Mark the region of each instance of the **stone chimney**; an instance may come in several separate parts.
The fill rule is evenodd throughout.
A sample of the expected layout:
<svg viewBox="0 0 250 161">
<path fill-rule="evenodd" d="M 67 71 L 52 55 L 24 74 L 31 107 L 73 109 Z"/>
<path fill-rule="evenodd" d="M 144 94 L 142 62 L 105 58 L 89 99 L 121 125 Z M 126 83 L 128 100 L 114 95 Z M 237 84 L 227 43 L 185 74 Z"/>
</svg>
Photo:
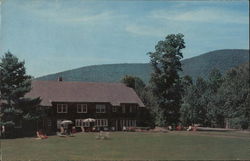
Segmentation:
<svg viewBox="0 0 250 161">
<path fill-rule="evenodd" d="M 60 75 L 57 79 L 58 82 L 62 82 L 63 80 L 63 79 Z"/>
</svg>

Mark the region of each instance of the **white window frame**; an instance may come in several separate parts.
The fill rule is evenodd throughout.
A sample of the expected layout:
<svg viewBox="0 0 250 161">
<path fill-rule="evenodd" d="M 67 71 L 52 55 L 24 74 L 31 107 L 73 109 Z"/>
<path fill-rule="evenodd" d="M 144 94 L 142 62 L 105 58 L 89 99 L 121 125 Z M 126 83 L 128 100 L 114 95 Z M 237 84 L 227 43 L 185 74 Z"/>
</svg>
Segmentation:
<svg viewBox="0 0 250 161">
<path fill-rule="evenodd" d="M 96 107 L 96 113 L 106 113 L 106 105 L 104 104 L 97 104 Z"/>
<path fill-rule="evenodd" d="M 129 120 L 129 127 L 132 127 L 132 120 Z"/>
<path fill-rule="evenodd" d="M 90 123 L 88 122 L 84 122 L 84 119 L 75 119 L 75 127 L 90 127 Z"/>
<path fill-rule="evenodd" d="M 136 120 L 132 120 L 132 126 L 135 127 L 136 127 Z"/>
<path fill-rule="evenodd" d="M 68 104 L 57 104 L 57 113 L 68 113 Z"/>
<path fill-rule="evenodd" d="M 81 119 L 75 119 L 75 126 L 77 127 L 81 127 Z"/>
<path fill-rule="evenodd" d="M 77 104 L 77 113 L 87 113 L 88 111 L 87 104 Z M 79 111 L 79 109 L 80 109 L 80 110 Z"/>
<path fill-rule="evenodd" d="M 95 125 L 97 126 L 95 127 L 107 127 L 108 125 L 108 120 L 106 119 L 96 119 Z"/>
</svg>

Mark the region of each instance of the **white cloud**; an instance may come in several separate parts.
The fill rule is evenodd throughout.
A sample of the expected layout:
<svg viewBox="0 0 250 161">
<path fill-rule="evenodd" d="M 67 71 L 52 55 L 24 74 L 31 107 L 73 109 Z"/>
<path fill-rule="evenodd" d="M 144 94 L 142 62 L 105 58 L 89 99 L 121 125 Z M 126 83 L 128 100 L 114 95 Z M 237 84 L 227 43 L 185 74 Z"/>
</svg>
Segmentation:
<svg viewBox="0 0 250 161">
<path fill-rule="evenodd" d="M 30 3 L 25 3 L 18 6 L 27 12 L 31 12 L 32 15 L 35 15 L 44 20 L 49 21 L 61 23 L 81 23 L 86 22 L 90 23 L 97 22 L 99 23 L 103 21 L 109 20 L 116 17 L 118 16 L 112 11 L 110 10 L 98 10 L 93 9 L 93 6 L 89 7 L 86 5 L 80 4 L 84 6 L 78 7 L 80 6 L 66 7 L 61 5 L 63 4 L 56 1 L 54 3 L 50 2 L 46 3 L 42 1 L 33 1 Z"/>
<path fill-rule="evenodd" d="M 200 22 L 219 23 L 232 23 L 245 24 L 249 24 L 248 19 L 249 21 L 248 13 L 244 14 L 234 11 L 224 9 L 220 8 L 200 8 L 198 9 L 185 11 L 179 10 L 159 10 L 151 12 L 151 13 L 150 17 L 156 19 L 168 20 L 172 21 L 195 22 Z"/>
<path fill-rule="evenodd" d="M 152 26 L 135 25 L 127 25 L 125 29 L 125 31 L 126 31 L 133 34 L 145 36 L 156 36 L 158 37 L 163 35 L 167 32 L 164 32 L 164 30 L 160 28 L 155 28 Z"/>
<path fill-rule="evenodd" d="M 172 7 L 167 10 L 155 10 L 151 11 L 148 15 L 144 15 L 141 19 L 147 20 L 140 23 L 131 23 L 126 26 L 125 31 L 134 34 L 142 36 L 157 36 L 157 37 L 171 33 L 183 33 L 191 35 L 197 35 L 196 32 L 203 33 L 207 31 L 212 31 L 212 33 L 216 33 L 221 35 L 219 31 L 226 31 L 235 29 L 231 27 L 228 29 L 219 27 L 220 25 L 224 25 L 230 23 L 230 25 L 240 24 L 241 25 L 245 25 L 249 24 L 249 18 L 248 13 L 245 13 L 234 10 L 230 10 L 222 8 L 212 7 L 203 7 L 196 9 L 191 10 L 184 5 L 178 5 L 177 8 Z M 208 29 L 207 25 L 211 26 Z M 224 34 L 225 32 L 221 33 Z"/>
<path fill-rule="evenodd" d="M 92 22 L 94 21 L 98 22 L 106 20 L 112 19 L 114 14 L 112 13 L 114 12 L 108 11 L 104 11 L 104 12 L 96 14 L 90 15 L 76 16 L 72 18 L 66 17 L 61 17 L 61 19 L 59 19 L 60 21 L 71 22 Z"/>
</svg>

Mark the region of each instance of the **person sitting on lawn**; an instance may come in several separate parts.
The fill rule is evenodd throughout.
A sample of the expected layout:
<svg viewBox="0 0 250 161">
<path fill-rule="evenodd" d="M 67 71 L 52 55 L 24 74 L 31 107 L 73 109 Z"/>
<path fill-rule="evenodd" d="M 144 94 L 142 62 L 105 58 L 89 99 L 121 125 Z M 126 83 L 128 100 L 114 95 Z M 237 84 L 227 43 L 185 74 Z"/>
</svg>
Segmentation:
<svg viewBox="0 0 250 161">
<path fill-rule="evenodd" d="M 191 131 L 192 130 L 192 126 L 189 126 L 187 130 L 187 131 Z"/>
<path fill-rule="evenodd" d="M 176 128 L 177 131 L 181 131 L 182 129 L 181 125 L 178 125 Z"/>
<path fill-rule="evenodd" d="M 37 137 L 40 139 L 47 139 L 48 137 L 49 136 L 45 136 L 47 135 L 43 133 L 42 130 L 38 130 L 40 131 L 37 131 Z"/>
</svg>

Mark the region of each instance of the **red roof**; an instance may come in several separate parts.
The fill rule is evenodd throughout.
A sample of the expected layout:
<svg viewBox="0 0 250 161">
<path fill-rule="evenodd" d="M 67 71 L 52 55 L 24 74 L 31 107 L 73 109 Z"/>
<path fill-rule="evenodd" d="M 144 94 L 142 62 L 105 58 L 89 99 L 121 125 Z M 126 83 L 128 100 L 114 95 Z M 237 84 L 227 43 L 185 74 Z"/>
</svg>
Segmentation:
<svg viewBox="0 0 250 161">
<path fill-rule="evenodd" d="M 42 100 L 41 105 L 44 106 L 51 106 L 53 101 L 54 102 L 103 102 L 107 102 L 114 106 L 120 106 L 121 103 L 133 103 L 137 104 L 141 107 L 144 107 L 144 105 L 133 89 L 128 87 L 121 83 L 103 83 L 81 82 L 77 82 L 55 81 L 32 81 L 32 90 L 25 96 L 33 98 L 37 97 L 41 97 Z"/>
</svg>

